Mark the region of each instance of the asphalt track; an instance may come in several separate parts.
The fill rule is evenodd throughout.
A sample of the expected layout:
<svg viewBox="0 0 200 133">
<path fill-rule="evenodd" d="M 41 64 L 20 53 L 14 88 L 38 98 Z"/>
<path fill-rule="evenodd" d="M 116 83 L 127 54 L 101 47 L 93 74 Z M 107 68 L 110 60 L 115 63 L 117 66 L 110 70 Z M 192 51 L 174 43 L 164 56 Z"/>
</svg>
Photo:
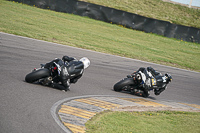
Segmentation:
<svg viewBox="0 0 200 133">
<path fill-rule="evenodd" d="M 200 75 L 199 73 L 185 70 L 136 60 L 132 59 L 115 56 L 76 48 L 48 42 L 2 33 L 0 33 L 0 79 L 0 102 L 0 132 L 3 133 L 60 133 L 75 131 L 73 127 L 74 125 L 79 126 L 84 128 L 84 122 L 94 115 L 98 112 L 103 110 L 121 106 L 131 103 L 134 106 L 162 106 L 188 108 L 189 109 L 198 110 L 200 103 L 200 90 L 199 83 Z M 75 57 L 78 59 L 84 56 L 88 57 L 91 61 L 91 65 L 85 72 L 82 78 L 75 84 L 71 85 L 71 91 L 65 92 L 35 84 L 29 84 L 24 81 L 24 77 L 34 68 L 39 66 L 40 63 L 45 63 L 55 58 L 62 58 L 63 55 L 67 55 Z M 161 95 L 155 96 L 152 92 L 149 98 L 143 98 L 131 95 L 132 94 L 116 92 L 112 90 L 113 85 L 127 75 L 141 67 L 151 66 L 162 73 L 169 72 L 173 77 L 173 81 Z M 83 118 L 83 114 L 75 118 L 74 114 L 69 114 L 65 112 L 62 112 L 63 110 L 83 112 L 89 111 L 85 114 L 91 114 L 87 118 Z M 75 124 L 77 118 L 79 122 L 81 116 L 82 123 Z M 88 103 L 82 102 L 89 99 Z M 87 103 L 88 109 L 84 108 Z M 97 103 L 91 103 L 97 100 Z M 66 123 L 65 126 L 61 121 Z M 103 106 L 99 103 L 104 103 Z"/>
</svg>

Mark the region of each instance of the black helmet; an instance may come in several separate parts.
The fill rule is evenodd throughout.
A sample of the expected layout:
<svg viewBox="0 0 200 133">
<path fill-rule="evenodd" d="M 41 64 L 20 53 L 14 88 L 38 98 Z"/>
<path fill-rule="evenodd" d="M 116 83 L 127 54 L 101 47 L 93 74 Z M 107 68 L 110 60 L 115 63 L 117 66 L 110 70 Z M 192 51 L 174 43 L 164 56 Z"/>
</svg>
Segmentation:
<svg viewBox="0 0 200 133">
<path fill-rule="evenodd" d="M 165 75 L 167 82 L 168 83 L 172 81 L 172 76 L 168 73 L 165 74 Z"/>
</svg>

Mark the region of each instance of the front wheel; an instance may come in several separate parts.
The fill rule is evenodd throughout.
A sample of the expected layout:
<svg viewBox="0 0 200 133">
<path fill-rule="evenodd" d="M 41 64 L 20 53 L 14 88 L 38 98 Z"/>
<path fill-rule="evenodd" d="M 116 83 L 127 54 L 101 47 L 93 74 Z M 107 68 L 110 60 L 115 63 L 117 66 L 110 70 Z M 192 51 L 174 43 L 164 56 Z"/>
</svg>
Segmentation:
<svg viewBox="0 0 200 133">
<path fill-rule="evenodd" d="M 130 86 L 134 85 L 134 83 L 133 78 L 126 78 L 122 80 L 115 84 L 113 88 L 115 89 L 113 90 L 120 92 L 118 91 L 122 91 L 122 89 L 126 87 L 127 85 L 127 87 Z"/>
<path fill-rule="evenodd" d="M 26 75 L 25 80 L 26 82 L 31 83 L 32 83 L 42 78 L 44 78 L 50 76 L 50 73 L 48 69 L 44 68 L 37 70 L 30 73 Z"/>
</svg>

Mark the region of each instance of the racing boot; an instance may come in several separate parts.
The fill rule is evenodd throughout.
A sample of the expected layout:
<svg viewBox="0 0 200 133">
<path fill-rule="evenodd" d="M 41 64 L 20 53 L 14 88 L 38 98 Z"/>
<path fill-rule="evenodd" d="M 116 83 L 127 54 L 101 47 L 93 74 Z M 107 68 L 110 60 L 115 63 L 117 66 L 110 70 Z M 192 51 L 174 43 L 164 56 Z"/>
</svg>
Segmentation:
<svg viewBox="0 0 200 133">
<path fill-rule="evenodd" d="M 149 91 L 148 87 L 146 88 L 145 86 L 142 96 L 146 98 L 147 97 L 149 96 Z"/>
<path fill-rule="evenodd" d="M 69 82 L 70 78 L 69 80 L 69 75 L 66 67 L 64 66 L 62 66 L 61 69 L 60 78 L 60 82 L 61 80 L 63 87 L 64 85 L 64 89 L 62 90 L 67 91 L 68 91 L 70 87 L 70 80 Z"/>
<path fill-rule="evenodd" d="M 149 95 L 149 91 L 144 91 L 142 95 L 143 97 L 147 98 Z"/>
<path fill-rule="evenodd" d="M 65 91 L 70 91 L 70 87 L 69 78 L 68 80 L 63 82 L 64 89 L 63 90 L 63 91 L 67 92 Z"/>
</svg>

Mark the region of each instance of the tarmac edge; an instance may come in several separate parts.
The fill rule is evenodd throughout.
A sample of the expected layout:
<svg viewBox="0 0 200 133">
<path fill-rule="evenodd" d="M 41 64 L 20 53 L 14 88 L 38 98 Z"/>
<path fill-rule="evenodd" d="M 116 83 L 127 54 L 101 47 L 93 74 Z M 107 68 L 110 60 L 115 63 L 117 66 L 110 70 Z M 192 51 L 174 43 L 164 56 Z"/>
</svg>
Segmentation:
<svg viewBox="0 0 200 133">
<path fill-rule="evenodd" d="M 131 110 L 128 111 L 143 111 L 144 108 L 149 109 L 145 111 L 159 111 L 159 109 L 164 110 L 164 109 L 168 110 L 177 111 L 194 111 L 200 112 L 200 105 L 181 103 L 170 101 L 159 101 L 146 98 L 138 97 L 111 95 L 86 95 L 84 96 L 78 96 L 74 97 L 66 98 L 57 102 L 52 106 L 50 111 L 52 116 L 57 124 L 67 133 L 70 133 L 75 132 L 81 128 L 81 132 L 85 133 L 84 127 L 85 129 L 85 123 L 95 115 L 96 115 L 95 112 L 100 112 L 104 110 L 121 111 L 120 109 L 126 108 L 127 107 L 131 107 L 135 109 Z M 77 121 L 81 121 L 79 120 L 84 121 L 77 125 Z M 70 119 L 73 122 L 71 123 L 66 122 Z M 76 115 L 80 112 L 82 114 L 78 115 Z M 91 113 L 95 113 L 92 116 Z M 80 117 L 84 117 L 81 120 Z M 70 111 L 72 111 L 71 113 L 70 115 Z M 72 123 L 76 123 L 75 125 Z M 86 108 L 88 109 L 83 109 Z"/>
</svg>

